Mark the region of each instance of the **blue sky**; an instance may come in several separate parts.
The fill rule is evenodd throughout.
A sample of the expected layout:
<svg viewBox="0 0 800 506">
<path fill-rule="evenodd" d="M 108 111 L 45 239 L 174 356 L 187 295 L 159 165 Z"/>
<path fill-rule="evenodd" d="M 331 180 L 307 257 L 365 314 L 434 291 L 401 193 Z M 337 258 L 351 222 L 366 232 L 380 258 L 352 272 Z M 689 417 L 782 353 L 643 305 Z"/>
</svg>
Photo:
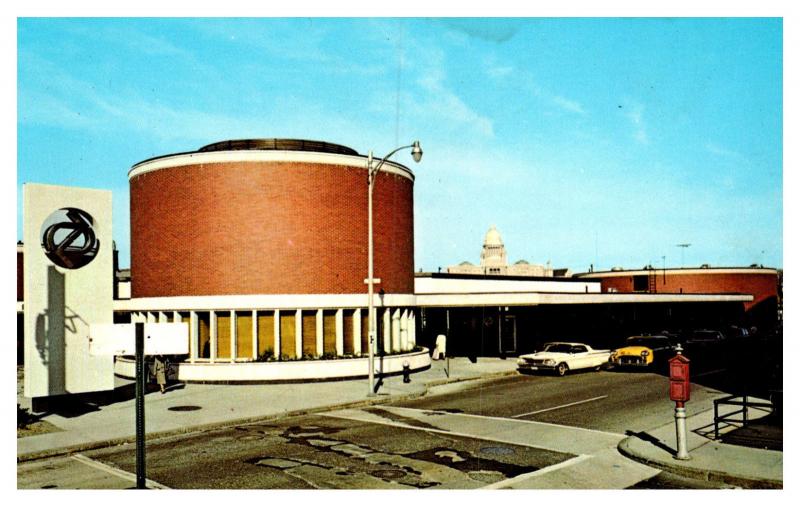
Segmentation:
<svg viewBox="0 0 800 506">
<path fill-rule="evenodd" d="M 550 18 L 472 19 L 41 19 L 21 18 L 17 23 L 17 239 L 22 235 L 21 184 L 35 182 L 112 189 L 115 237 L 123 266 L 129 265 L 128 169 L 135 163 L 153 156 L 193 150 L 212 142 L 234 138 L 283 137 L 325 140 L 381 155 L 419 138 L 426 155 L 415 165 L 406 150 L 393 158 L 415 171 L 415 268 L 432 271 L 467 260 L 477 264 L 484 232 L 494 223 L 504 238 L 510 259 L 586 271 L 589 267 L 698 266 L 783 265 L 783 83 L 782 21 L 778 19 L 613 19 Z"/>
</svg>

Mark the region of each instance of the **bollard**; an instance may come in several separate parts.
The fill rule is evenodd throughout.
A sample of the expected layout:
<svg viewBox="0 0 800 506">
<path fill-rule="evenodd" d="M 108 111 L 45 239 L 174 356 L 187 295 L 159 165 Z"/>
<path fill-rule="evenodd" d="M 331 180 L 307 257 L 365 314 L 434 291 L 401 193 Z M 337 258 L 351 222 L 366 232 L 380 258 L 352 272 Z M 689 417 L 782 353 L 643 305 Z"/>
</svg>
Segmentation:
<svg viewBox="0 0 800 506">
<path fill-rule="evenodd" d="M 677 445 L 677 452 L 674 458 L 681 460 L 687 460 L 691 459 L 687 447 L 686 416 L 685 408 L 682 402 L 676 403 L 675 412 L 676 433 Z"/>
<path fill-rule="evenodd" d="M 404 360 L 402 366 L 403 364 L 403 383 L 410 383 L 411 379 L 410 378 L 410 365 L 408 361 Z"/>
<path fill-rule="evenodd" d="M 676 429 L 677 451 L 673 458 L 681 460 L 689 460 L 690 458 L 687 447 L 686 416 L 685 402 L 689 401 L 691 389 L 689 367 L 690 360 L 682 354 L 682 349 L 679 343 L 676 349 L 676 356 L 669 360 L 670 384 L 670 400 L 675 401 L 675 421 Z"/>
</svg>

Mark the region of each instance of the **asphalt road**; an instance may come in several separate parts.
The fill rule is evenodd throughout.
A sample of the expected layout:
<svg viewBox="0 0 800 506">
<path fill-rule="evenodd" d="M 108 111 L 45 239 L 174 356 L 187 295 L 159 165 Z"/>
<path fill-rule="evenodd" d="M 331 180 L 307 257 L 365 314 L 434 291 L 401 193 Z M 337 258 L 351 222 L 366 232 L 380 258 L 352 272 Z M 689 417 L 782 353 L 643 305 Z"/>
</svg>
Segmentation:
<svg viewBox="0 0 800 506">
<path fill-rule="evenodd" d="M 566 425 L 623 434 L 627 431 L 642 431 L 662 425 L 673 419 L 675 404 L 668 399 L 668 378 L 651 372 L 613 371 L 574 372 L 564 377 L 548 375 L 523 375 L 485 383 L 476 388 L 429 397 L 397 405 L 425 409 L 449 410 L 484 416 L 491 416 Z M 694 383 L 691 395 L 695 401 L 711 398 L 717 391 Z M 700 403 L 687 403 L 687 414 Z"/>
<path fill-rule="evenodd" d="M 278 420 L 151 441 L 147 445 L 147 475 L 150 487 L 189 489 L 368 489 L 585 488 L 708 488 L 709 484 L 680 479 L 631 462 L 617 453 L 616 444 L 628 431 L 642 432 L 671 421 L 673 405 L 666 399 L 667 379 L 654 373 L 602 371 L 570 374 L 562 378 L 550 376 L 516 376 L 470 386 L 450 385 L 436 388 L 433 395 L 415 401 Z M 130 488 L 135 483 L 135 446 L 125 445 L 72 456 L 18 465 L 18 488 Z M 713 394 L 711 390 L 695 384 L 691 397 L 698 400 Z"/>
</svg>

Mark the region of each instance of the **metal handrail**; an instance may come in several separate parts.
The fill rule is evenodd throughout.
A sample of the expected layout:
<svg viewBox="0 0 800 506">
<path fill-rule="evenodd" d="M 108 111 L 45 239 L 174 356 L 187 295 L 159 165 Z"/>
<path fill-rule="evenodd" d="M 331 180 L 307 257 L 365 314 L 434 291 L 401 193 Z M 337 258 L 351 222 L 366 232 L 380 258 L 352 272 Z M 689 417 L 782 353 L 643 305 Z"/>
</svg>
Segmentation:
<svg viewBox="0 0 800 506">
<path fill-rule="evenodd" d="M 774 407 L 771 402 L 758 402 L 748 401 L 748 394 L 742 395 L 732 395 L 714 400 L 714 439 L 719 440 L 719 426 L 720 422 L 735 423 L 741 423 L 743 427 L 749 423 L 748 409 L 752 408 L 767 411 L 765 410 L 773 411 Z M 742 408 L 723 415 L 719 414 L 719 405 L 725 405 L 742 406 Z M 740 414 L 742 415 L 741 419 L 734 418 Z"/>
</svg>

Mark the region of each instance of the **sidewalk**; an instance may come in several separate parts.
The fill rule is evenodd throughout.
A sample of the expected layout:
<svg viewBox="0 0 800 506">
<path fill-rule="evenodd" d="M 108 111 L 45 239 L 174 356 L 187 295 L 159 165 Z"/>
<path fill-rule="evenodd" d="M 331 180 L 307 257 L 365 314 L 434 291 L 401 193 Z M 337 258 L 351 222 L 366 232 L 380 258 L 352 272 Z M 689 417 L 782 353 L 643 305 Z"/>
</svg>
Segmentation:
<svg viewBox="0 0 800 506">
<path fill-rule="evenodd" d="M 618 450 L 627 457 L 650 466 L 690 478 L 723 483 L 744 488 L 775 489 L 783 489 L 783 452 L 722 443 L 714 440 L 714 409 L 708 409 L 687 417 L 687 447 L 691 460 L 679 460 L 672 457 L 676 452 L 676 431 L 674 422 L 666 424 L 653 430 L 633 434 L 619 443 Z M 733 430 L 734 426 L 720 427 L 721 433 Z M 720 409 L 720 413 L 726 413 L 735 408 L 730 407 L 726 410 Z M 752 413 L 753 418 L 766 415 Z"/>
<path fill-rule="evenodd" d="M 374 397 L 367 397 L 368 379 L 306 383 L 237 385 L 196 384 L 174 385 L 163 395 L 156 390 L 145 395 L 145 427 L 148 438 L 159 437 L 289 415 L 297 415 L 347 407 L 360 407 L 422 396 L 433 386 L 469 380 L 504 376 L 516 374 L 516 359 L 480 358 L 475 364 L 464 358 L 454 358 L 449 361 L 449 378 L 445 370 L 447 361 L 433 361 L 430 369 L 412 374 L 410 383 L 403 383 L 402 376 L 387 377 Z M 42 419 L 56 426 L 60 431 L 17 439 L 17 462 L 135 441 L 135 400 L 131 394 L 129 399 L 104 405 L 91 406 L 91 411 L 68 413 L 63 411 L 46 415 Z M 30 408 L 30 400 L 18 394 L 18 402 L 24 407 Z M 132 381 L 118 379 L 118 387 L 132 387 Z"/>
<path fill-rule="evenodd" d="M 420 397 L 436 386 L 436 393 L 445 393 L 449 387 L 443 385 L 471 380 L 516 375 L 516 359 L 480 358 L 475 364 L 464 358 L 450 359 L 449 375 L 445 373 L 446 361 L 433 361 L 430 369 L 411 375 L 411 383 L 403 383 L 401 375 L 386 378 L 377 395 L 367 398 L 367 379 L 329 382 L 281 384 L 235 385 L 190 384 L 173 386 L 166 394 L 151 392 L 146 395 L 145 412 L 147 438 L 152 438 L 290 415 L 298 415 L 348 407 L 354 408 Z M 748 488 L 783 488 L 783 452 L 713 442 L 713 410 L 703 410 L 687 417 L 688 443 L 691 460 L 683 461 L 673 458 L 676 437 L 674 423 L 631 435 L 619 443 L 618 451 L 632 460 L 690 478 L 720 482 Z M 95 410 L 82 413 L 49 414 L 43 418 L 62 431 L 16 439 L 18 462 L 135 441 L 135 400 L 131 398 L 110 404 L 95 406 Z M 19 397 L 19 403 L 29 406 L 29 399 Z"/>
</svg>

